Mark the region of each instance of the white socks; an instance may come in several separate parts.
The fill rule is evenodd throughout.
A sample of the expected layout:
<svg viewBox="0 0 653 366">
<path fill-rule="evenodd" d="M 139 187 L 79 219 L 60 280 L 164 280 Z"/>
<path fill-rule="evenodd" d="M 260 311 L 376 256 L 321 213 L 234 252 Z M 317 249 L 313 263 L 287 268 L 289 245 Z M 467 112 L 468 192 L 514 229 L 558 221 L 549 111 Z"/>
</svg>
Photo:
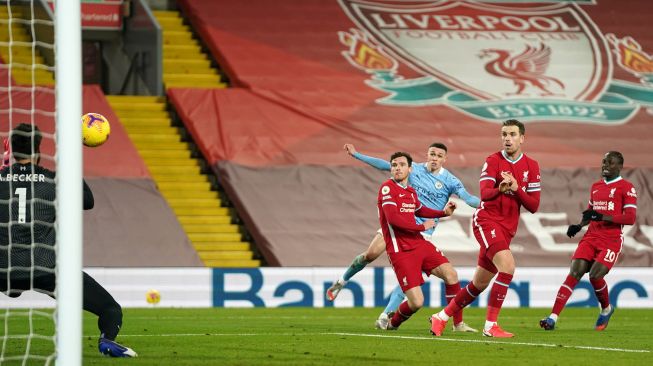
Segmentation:
<svg viewBox="0 0 653 366">
<path fill-rule="evenodd" d="M 600 314 L 603 315 L 608 315 L 612 308 L 612 305 L 610 305 L 606 308 L 601 310 Z"/>
<path fill-rule="evenodd" d="M 486 330 L 486 331 L 491 329 L 496 323 L 497 322 L 487 321 L 487 320 L 485 321 L 484 330 Z"/>
<path fill-rule="evenodd" d="M 444 309 L 439 312 L 439 313 L 433 315 L 435 315 L 439 318 L 444 321 L 448 321 L 450 317 L 445 313 Z"/>
</svg>

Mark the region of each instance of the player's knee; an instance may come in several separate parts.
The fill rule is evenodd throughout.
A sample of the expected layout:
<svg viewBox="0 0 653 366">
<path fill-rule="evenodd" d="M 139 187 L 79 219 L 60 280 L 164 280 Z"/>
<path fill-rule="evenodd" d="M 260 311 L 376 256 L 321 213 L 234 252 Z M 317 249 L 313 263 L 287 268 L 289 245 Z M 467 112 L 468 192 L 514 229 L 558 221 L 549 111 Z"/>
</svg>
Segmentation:
<svg viewBox="0 0 653 366">
<path fill-rule="evenodd" d="M 474 287 L 476 287 L 479 291 L 483 291 L 484 290 L 488 287 L 490 282 L 491 282 L 491 278 L 487 280 L 481 279 L 473 279 L 472 284 L 473 282 Z"/>
<path fill-rule="evenodd" d="M 579 281 L 580 281 L 584 274 L 584 272 L 579 270 L 575 269 L 572 268 L 569 273 L 569 275 Z M 591 278 L 591 275 L 590 276 Z"/>
<path fill-rule="evenodd" d="M 607 273 L 604 271 L 595 269 L 591 269 L 588 275 L 591 281 L 592 280 L 597 280 L 602 279 Z"/>
<path fill-rule="evenodd" d="M 414 312 L 420 309 L 423 307 L 424 301 L 423 297 L 422 299 L 414 299 L 410 300 L 409 298 L 409 306 Z"/>
<path fill-rule="evenodd" d="M 504 262 L 501 269 L 500 267 L 499 269 L 500 271 L 506 273 L 513 275 L 514 275 L 515 269 L 516 268 L 514 260 L 509 260 Z"/>
<path fill-rule="evenodd" d="M 455 284 L 459 282 L 458 276 L 456 271 L 452 268 L 452 269 L 445 272 L 443 280 L 444 280 L 445 284 L 450 285 L 451 285 Z"/>
<path fill-rule="evenodd" d="M 103 315 L 108 318 L 122 320 L 123 312 L 122 314 L 122 309 L 121 307 L 117 302 L 113 301 L 105 306 L 103 313 L 105 313 Z"/>
</svg>

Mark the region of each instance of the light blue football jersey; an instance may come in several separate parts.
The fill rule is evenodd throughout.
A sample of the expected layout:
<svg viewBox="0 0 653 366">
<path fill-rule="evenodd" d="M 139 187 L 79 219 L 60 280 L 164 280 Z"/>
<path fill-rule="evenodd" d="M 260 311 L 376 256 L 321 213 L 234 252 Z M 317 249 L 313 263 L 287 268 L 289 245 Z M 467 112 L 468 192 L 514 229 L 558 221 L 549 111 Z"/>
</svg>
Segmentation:
<svg viewBox="0 0 653 366">
<path fill-rule="evenodd" d="M 480 203 L 480 199 L 468 193 L 459 179 L 442 166 L 438 173 L 434 174 L 429 171 L 426 163 L 414 163 L 412 165 L 412 171 L 409 177 L 409 184 L 414 188 L 418 195 L 419 200 L 426 206 L 432 209 L 443 210 L 451 195 L 455 195 L 467 203 L 471 207 L 477 208 Z M 357 153 L 352 156 L 380 170 L 390 171 L 391 166 L 389 162 L 384 160 Z M 416 217 L 416 221 L 419 225 L 426 220 L 425 218 Z M 435 227 L 425 231 L 423 233 L 429 235 L 433 234 Z M 436 218 L 436 223 L 440 220 Z"/>
</svg>

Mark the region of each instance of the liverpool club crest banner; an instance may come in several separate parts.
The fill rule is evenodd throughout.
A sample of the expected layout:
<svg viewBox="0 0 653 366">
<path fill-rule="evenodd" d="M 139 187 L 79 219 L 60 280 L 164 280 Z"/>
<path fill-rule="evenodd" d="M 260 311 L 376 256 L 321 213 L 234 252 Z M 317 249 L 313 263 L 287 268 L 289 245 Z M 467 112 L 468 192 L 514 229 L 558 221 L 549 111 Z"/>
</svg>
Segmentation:
<svg viewBox="0 0 653 366">
<path fill-rule="evenodd" d="M 479 119 L 498 120 L 513 118 L 536 120 L 590 121 L 609 124 L 626 122 L 642 106 L 653 106 L 653 62 L 634 39 L 613 34 L 604 34 L 578 4 L 566 2 L 537 2 L 526 4 L 501 1 L 491 2 L 434 1 L 426 2 L 339 0 L 342 9 L 357 27 L 339 33 L 340 41 L 346 49 L 342 54 L 353 66 L 369 74 L 368 86 L 388 93 L 378 103 L 409 106 L 430 105 L 446 105 Z M 640 79 L 639 84 L 613 78 L 614 67 L 622 68 Z M 406 77 L 398 70 L 400 64 L 417 72 L 417 77 Z"/>
</svg>

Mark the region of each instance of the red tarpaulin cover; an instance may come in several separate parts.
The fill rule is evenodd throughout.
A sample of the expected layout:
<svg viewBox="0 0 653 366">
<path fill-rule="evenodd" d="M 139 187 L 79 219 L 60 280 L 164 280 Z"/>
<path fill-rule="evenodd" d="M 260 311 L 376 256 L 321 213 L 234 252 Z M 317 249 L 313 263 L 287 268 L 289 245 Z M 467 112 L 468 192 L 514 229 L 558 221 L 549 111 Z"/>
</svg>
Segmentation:
<svg viewBox="0 0 653 366">
<path fill-rule="evenodd" d="M 625 155 L 626 174 L 639 189 L 638 225 L 628 228 L 631 241 L 622 260 L 628 265 L 653 265 L 653 222 L 646 208 L 651 197 L 653 118 L 653 40 L 647 15 L 653 11 L 653 3 L 643 0 L 535 3 L 438 1 L 431 2 L 340 0 L 219 1 L 182 0 L 178 2 L 236 87 L 228 90 L 169 89 L 169 98 L 207 159 L 213 164 L 269 263 L 276 265 L 346 264 L 367 245 L 376 225 L 374 190 L 387 173 L 363 174 L 361 164 L 341 151 L 343 143 L 352 142 L 365 154 L 385 158 L 395 151 L 406 150 L 421 162 L 429 144 L 441 140 L 450 148 L 446 165 L 459 175 L 470 191 L 478 193 L 477 176 L 486 157 L 501 148 L 499 122 L 514 117 L 526 123 L 525 153 L 541 163 L 543 196 L 540 215 L 523 216 L 516 252 L 523 247 L 527 265 L 567 265 L 571 254 L 563 229 L 576 219 L 588 196 L 589 185 L 599 177 L 598 167 L 606 150 L 619 150 Z M 341 210 L 339 195 L 356 184 L 356 202 L 350 205 L 366 212 L 368 224 L 360 227 L 361 216 L 354 209 Z M 438 229 L 436 239 L 453 244 L 457 239 Z M 475 253 L 461 252 L 463 264 L 475 264 Z M 540 232 L 561 231 L 547 239 Z M 338 171 L 337 189 L 333 188 L 334 171 Z M 304 255 L 318 249 L 319 256 Z"/>
</svg>

